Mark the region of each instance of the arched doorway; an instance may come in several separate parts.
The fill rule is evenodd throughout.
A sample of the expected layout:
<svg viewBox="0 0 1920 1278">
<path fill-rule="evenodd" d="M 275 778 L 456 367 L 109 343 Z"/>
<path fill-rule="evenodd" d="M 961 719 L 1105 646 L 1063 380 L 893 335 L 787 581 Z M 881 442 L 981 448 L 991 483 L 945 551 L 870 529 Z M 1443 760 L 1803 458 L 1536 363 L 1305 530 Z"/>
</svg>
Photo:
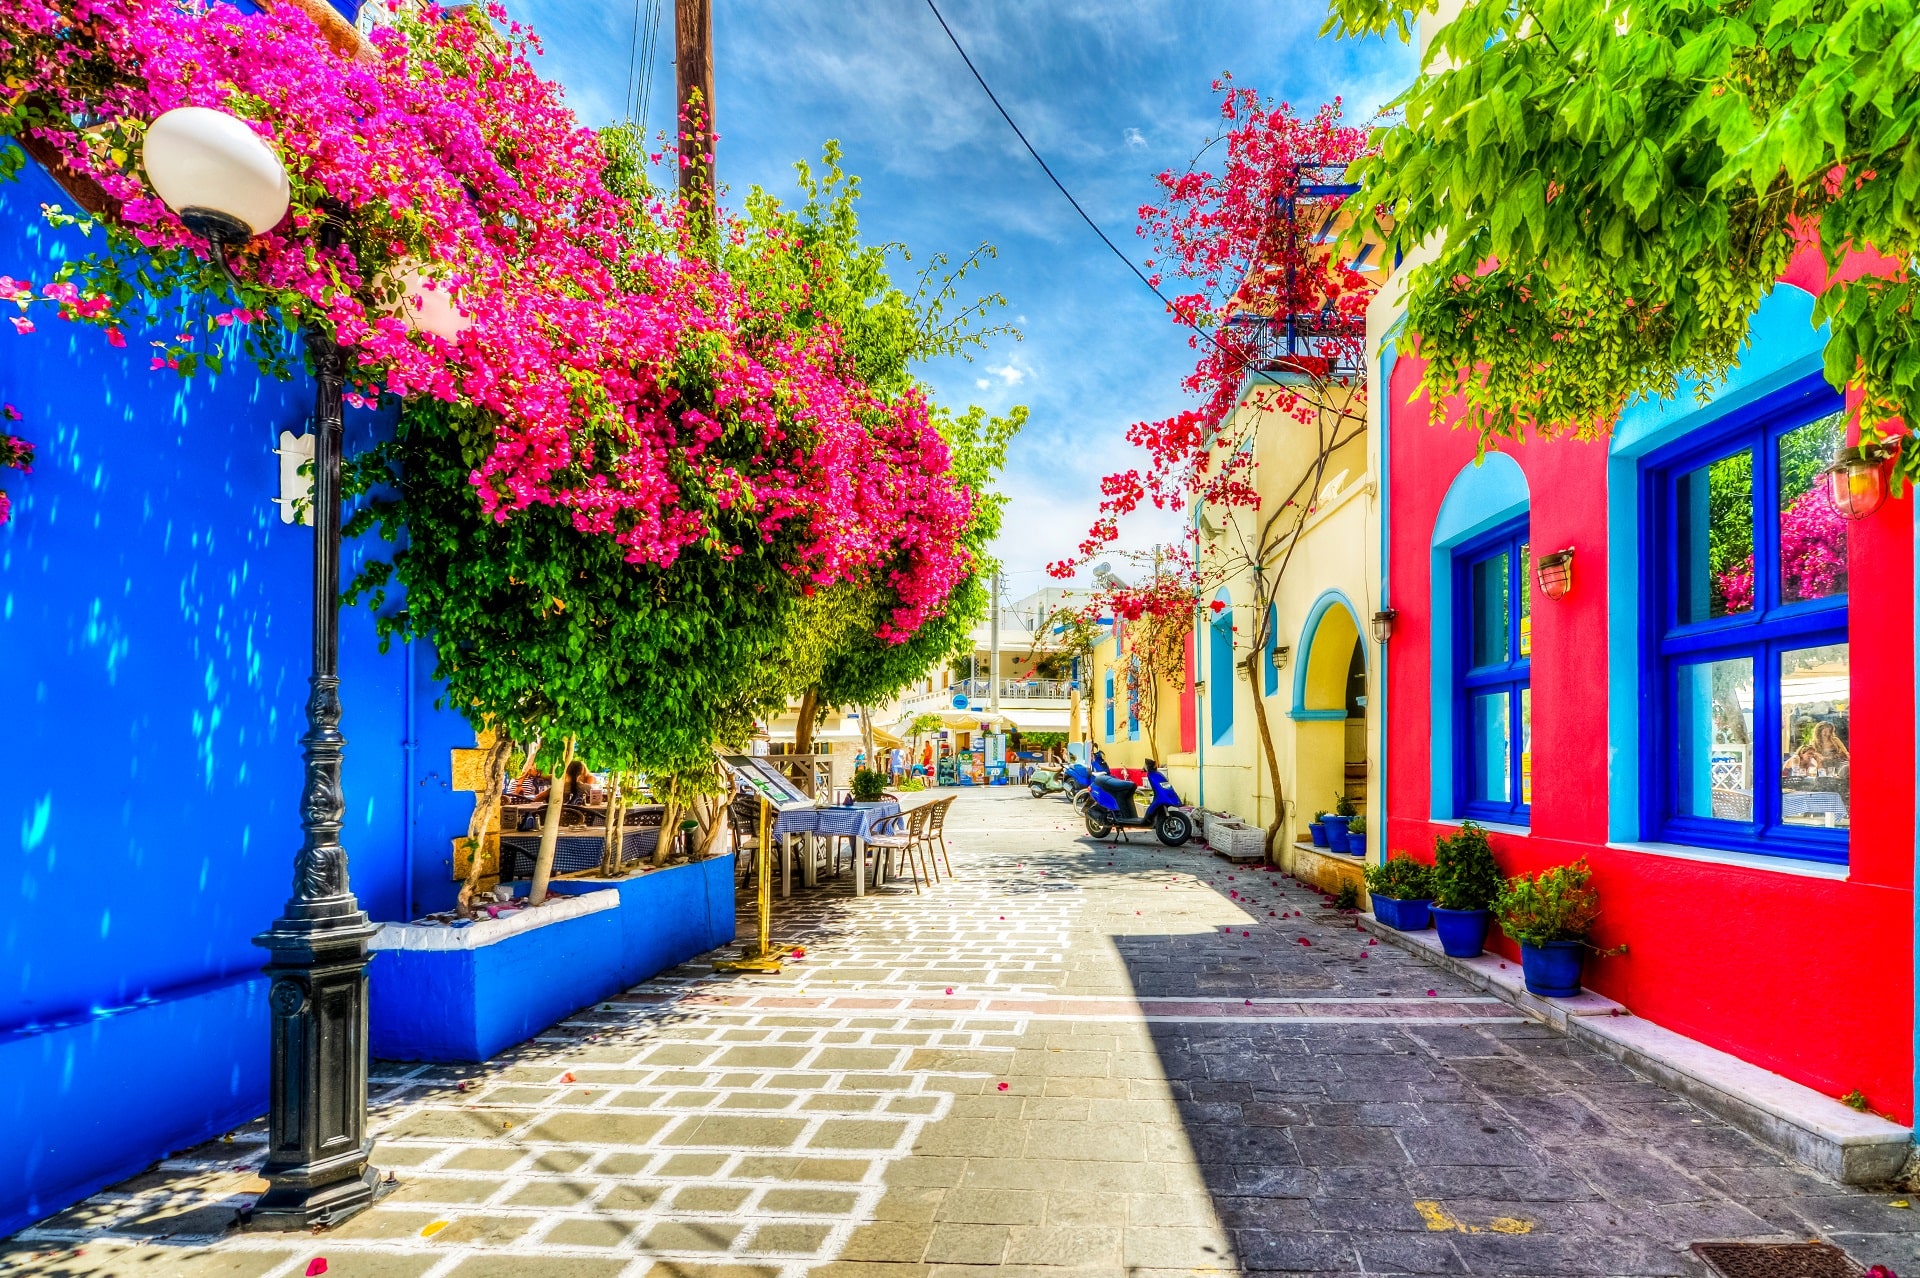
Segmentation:
<svg viewBox="0 0 1920 1278">
<path fill-rule="evenodd" d="M 1340 796 L 1346 796 L 1358 811 L 1364 811 L 1367 794 L 1367 654 L 1356 611 L 1342 593 L 1330 590 L 1314 602 L 1303 629 L 1294 670 L 1293 706 L 1296 830 L 1320 811 L 1333 809 Z"/>
</svg>

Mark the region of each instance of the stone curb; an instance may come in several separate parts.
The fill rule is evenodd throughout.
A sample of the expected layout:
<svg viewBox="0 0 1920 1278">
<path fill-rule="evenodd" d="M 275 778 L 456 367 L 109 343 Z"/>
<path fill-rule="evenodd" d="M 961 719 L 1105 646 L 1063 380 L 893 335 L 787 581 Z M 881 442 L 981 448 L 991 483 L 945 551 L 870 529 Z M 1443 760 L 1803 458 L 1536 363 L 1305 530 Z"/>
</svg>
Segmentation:
<svg viewBox="0 0 1920 1278">
<path fill-rule="evenodd" d="M 1623 1005 L 1588 990 L 1571 999 L 1544 999 L 1525 991 L 1520 965 L 1490 954 L 1463 960 L 1444 955 L 1435 931 L 1401 932 L 1364 913 L 1357 918 L 1361 928 L 1499 998 L 1689 1098 L 1714 1115 L 1802 1165 L 1845 1185 L 1887 1184 L 1902 1170 L 1912 1146 L 1913 1130 L 1869 1113 L 1860 1113 L 1819 1092 L 1726 1053 L 1632 1015 Z"/>
</svg>

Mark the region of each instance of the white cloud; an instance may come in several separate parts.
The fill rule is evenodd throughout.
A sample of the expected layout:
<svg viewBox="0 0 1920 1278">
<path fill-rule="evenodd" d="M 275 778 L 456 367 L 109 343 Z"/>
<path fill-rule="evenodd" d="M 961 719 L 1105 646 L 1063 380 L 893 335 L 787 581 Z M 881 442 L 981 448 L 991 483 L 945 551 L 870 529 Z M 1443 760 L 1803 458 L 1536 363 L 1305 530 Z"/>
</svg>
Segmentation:
<svg viewBox="0 0 1920 1278">
<path fill-rule="evenodd" d="M 1145 149 L 1148 145 L 1147 139 L 1138 128 L 1130 127 L 1124 130 L 1124 139 L 1127 146 L 1132 149 Z"/>
<path fill-rule="evenodd" d="M 990 389 L 992 384 L 990 380 L 985 378 L 979 378 L 975 380 L 975 387 L 982 390 Z"/>
<path fill-rule="evenodd" d="M 1009 387 L 1017 385 L 1026 380 L 1027 373 L 1023 370 L 1010 363 L 1000 367 L 989 367 L 986 371 L 993 374 L 1001 379 L 1005 385 Z M 987 383 L 983 380 L 979 384 L 984 387 Z"/>
</svg>

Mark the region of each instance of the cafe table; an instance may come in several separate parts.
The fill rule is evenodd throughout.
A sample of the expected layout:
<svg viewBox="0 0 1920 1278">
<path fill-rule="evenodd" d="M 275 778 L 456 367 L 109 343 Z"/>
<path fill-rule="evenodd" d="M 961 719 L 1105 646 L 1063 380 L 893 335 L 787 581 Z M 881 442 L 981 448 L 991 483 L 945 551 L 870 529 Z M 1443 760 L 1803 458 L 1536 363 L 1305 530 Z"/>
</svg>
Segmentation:
<svg viewBox="0 0 1920 1278">
<path fill-rule="evenodd" d="M 790 896 L 791 886 L 792 858 L 785 836 L 793 834 L 851 838 L 854 844 L 855 896 L 863 896 L 865 891 L 864 859 L 867 838 L 901 816 L 902 808 L 898 800 L 888 799 L 882 801 L 817 807 L 792 807 L 777 813 L 773 825 L 773 835 L 782 840 L 782 896 Z M 810 845 L 802 866 L 802 885 L 809 887 L 817 886 L 817 858 Z M 882 867 L 876 857 L 874 885 L 879 887 L 884 880 Z"/>
</svg>

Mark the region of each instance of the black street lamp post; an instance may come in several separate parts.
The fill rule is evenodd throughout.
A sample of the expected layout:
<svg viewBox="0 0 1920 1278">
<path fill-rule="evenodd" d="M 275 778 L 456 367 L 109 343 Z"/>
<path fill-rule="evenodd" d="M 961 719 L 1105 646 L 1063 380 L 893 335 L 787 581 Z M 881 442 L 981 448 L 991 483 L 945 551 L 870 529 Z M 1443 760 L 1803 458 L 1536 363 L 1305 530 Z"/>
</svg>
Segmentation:
<svg viewBox="0 0 1920 1278">
<path fill-rule="evenodd" d="M 303 336 L 316 381 L 312 511 L 314 529 L 312 655 L 301 818 L 305 838 L 295 858 L 292 895 L 271 927 L 253 940 L 269 952 L 271 1035 L 269 1154 L 263 1172 L 270 1185 L 247 1218 L 252 1229 L 304 1229 L 338 1223 L 373 1201 L 378 1175 L 369 1165 L 367 943 L 377 929 L 349 890 L 347 856 L 338 839 L 344 812 L 338 666 L 341 456 L 343 429 L 343 353 L 328 334 L 310 325 Z M 236 118 L 201 108 L 182 108 L 153 121 L 143 149 L 144 163 L 159 195 L 194 230 L 207 237 L 217 260 L 282 219 L 290 196 L 286 174 L 270 147 Z M 320 225 L 324 243 L 339 244 L 338 219 L 326 216 Z"/>
</svg>

